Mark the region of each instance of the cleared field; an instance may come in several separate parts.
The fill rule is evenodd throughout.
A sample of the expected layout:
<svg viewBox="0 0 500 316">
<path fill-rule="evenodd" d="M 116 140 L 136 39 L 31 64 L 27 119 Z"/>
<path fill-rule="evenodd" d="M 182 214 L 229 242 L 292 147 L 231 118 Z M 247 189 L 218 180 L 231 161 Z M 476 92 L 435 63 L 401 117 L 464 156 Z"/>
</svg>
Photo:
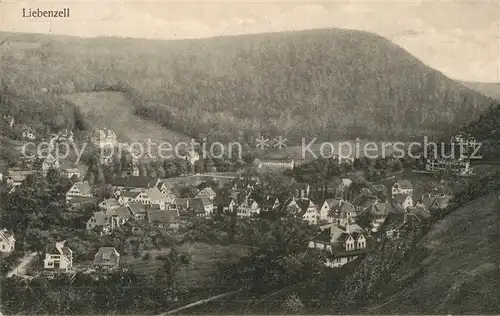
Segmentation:
<svg viewBox="0 0 500 316">
<path fill-rule="evenodd" d="M 116 133 L 120 142 L 138 142 L 145 143 L 149 138 L 153 142 L 168 142 L 174 145 L 182 141 L 188 141 L 191 139 L 185 135 L 170 130 L 157 123 L 142 119 L 134 114 L 134 105 L 120 92 L 107 91 L 103 92 L 79 93 L 68 95 L 63 95 L 64 99 L 77 105 L 86 116 L 93 128 L 106 128 L 113 129 Z"/>
<path fill-rule="evenodd" d="M 179 253 L 188 252 L 191 256 L 191 263 L 187 266 L 182 268 L 179 274 L 181 281 L 189 286 L 209 285 L 213 285 L 217 283 L 217 263 L 223 263 L 236 262 L 238 259 L 247 255 L 245 247 L 238 245 L 225 246 L 219 245 L 211 245 L 196 242 L 194 243 L 186 243 L 178 247 Z M 122 267 L 126 267 L 141 274 L 154 275 L 162 265 L 162 261 L 155 259 L 159 256 L 167 255 L 170 251 L 170 247 L 160 250 L 155 250 L 147 251 L 150 255 L 150 260 L 143 260 L 142 257 L 146 252 L 142 253 L 140 258 L 135 258 L 130 255 L 121 258 Z"/>
</svg>

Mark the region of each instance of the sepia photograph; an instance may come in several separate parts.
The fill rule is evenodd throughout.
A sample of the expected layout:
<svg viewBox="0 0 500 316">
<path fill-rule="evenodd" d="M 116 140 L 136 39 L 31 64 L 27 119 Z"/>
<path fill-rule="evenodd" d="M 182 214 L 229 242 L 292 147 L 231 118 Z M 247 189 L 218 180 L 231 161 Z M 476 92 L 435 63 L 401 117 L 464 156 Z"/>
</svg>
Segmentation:
<svg viewBox="0 0 500 316">
<path fill-rule="evenodd" d="M 500 1 L 479 0 L 332 1 L 153 0 L 0 0 L 0 315 L 499 315 L 500 307 Z"/>
</svg>

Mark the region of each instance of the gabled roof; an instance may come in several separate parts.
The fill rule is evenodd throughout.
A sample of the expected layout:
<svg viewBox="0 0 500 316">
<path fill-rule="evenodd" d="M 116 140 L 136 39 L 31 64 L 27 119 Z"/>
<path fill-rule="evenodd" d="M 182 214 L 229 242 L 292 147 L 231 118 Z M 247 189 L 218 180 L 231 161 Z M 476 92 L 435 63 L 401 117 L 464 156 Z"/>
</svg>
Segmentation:
<svg viewBox="0 0 500 316">
<path fill-rule="evenodd" d="M 388 202 L 380 203 L 382 202 L 375 202 L 369 209 L 369 211 L 372 215 L 377 216 L 387 216 L 389 212 L 390 208 L 390 206 Z"/>
<path fill-rule="evenodd" d="M 79 188 L 80 194 L 91 194 L 92 192 L 92 188 L 88 182 L 84 181 L 85 182 L 78 182 L 74 183 L 73 187 Z"/>
<path fill-rule="evenodd" d="M 175 210 L 154 210 L 150 209 L 152 210 L 147 210 L 147 218 L 150 224 L 175 224 L 179 222 L 179 213 Z"/>
<path fill-rule="evenodd" d="M 115 199 L 106 199 L 101 202 L 100 205 L 107 207 L 116 207 L 120 206 L 119 202 Z"/>
<path fill-rule="evenodd" d="M 119 263 L 120 254 L 118 252 L 114 247 L 101 247 L 95 255 L 94 258 L 94 262 L 93 260 L 94 265 L 105 266 L 117 266 Z"/>
<path fill-rule="evenodd" d="M 151 200 L 160 200 L 165 198 L 165 196 L 158 188 L 154 187 L 149 189 L 148 190 L 147 188 L 146 193 Z"/>
<path fill-rule="evenodd" d="M 142 194 L 142 190 L 138 190 L 136 189 L 134 190 L 124 190 L 120 191 L 120 196 L 128 198 L 133 198 L 133 199 L 137 198 L 137 197 L 141 192 Z"/>
<path fill-rule="evenodd" d="M 410 195 L 404 194 L 396 194 L 393 198 L 395 201 L 401 204 L 404 203 L 409 196 Z"/>
<path fill-rule="evenodd" d="M 311 200 L 307 199 L 296 199 L 295 201 L 299 207 L 301 211 L 301 212 L 305 213 L 309 208 L 310 207 L 314 205 Z"/>
<path fill-rule="evenodd" d="M 210 187 L 205 187 L 205 188 L 199 191 L 198 193 L 199 195 L 203 195 L 205 194 L 211 197 L 215 197 L 217 195 L 215 191 Z"/>
<path fill-rule="evenodd" d="M 412 183 L 408 180 L 401 180 L 397 182 L 393 185 L 399 187 L 399 189 L 413 189 L 413 187 Z"/>
<path fill-rule="evenodd" d="M 373 196 L 359 195 L 354 199 L 352 204 L 353 204 L 363 209 L 365 209 L 374 204 L 377 200 L 377 198 Z"/>
<path fill-rule="evenodd" d="M 67 256 L 69 256 L 71 253 L 72 252 L 70 248 L 66 246 L 66 241 L 62 241 L 60 242 L 52 243 L 47 245 L 46 248 L 46 253 L 49 254 L 57 254 Z"/>
<path fill-rule="evenodd" d="M 139 214 L 145 214 L 146 212 L 146 206 L 141 203 L 127 203 L 128 207 L 130 210 L 134 215 Z"/>
<path fill-rule="evenodd" d="M 423 221 L 428 219 L 432 216 L 428 211 L 421 207 L 412 207 L 408 209 L 409 216 L 410 215 L 412 215 L 416 217 L 419 221 Z"/>
<path fill-rule="evenodd" d="M 107 215 L 110 216 L 116 216 L 121 219 L 129 219 L 134 217 L 134 216 L 131 211 L 128 207 L 121 207 L 113 209 L 112 209 L 108 211 Z"/>
<path fill-rule="evenodd" d="M 119 187 L 132 188 L 139 188 L 146 189 L 151 188 L 156 186 L 159 179 L 146 176 L 135 176 L 131 175 L 131 176 L 122 177 L 118 177 L 114 178 L 111 182 L 111 185 Z"/>
<path fill-rule="evenodd" d="M 354 206 L 350 203 L 346 201 L 342 201 L 340 204 L 339 210 L 340 214 L 355 213 L 356 210 Z"/>
<path fill-rule="evenodd" d="M 92 218 L 93 216 L 96 220 L 96 222 L 95 224 L 99 226 L 103 226 L 108 223 L 108 217 L 105 212 L 99 211 L 98 212 L 94 212 Z"/>
<path fill-rule="evenodd" d="M 325 200 L 325 204 L 326 202 L 328 206 L 330 208 L 338 207 L 337 206 L 341 203 L 342 199 L 338 198 L 334 199 L 329 199 Z"/>
<path fill-rule="evenodd" d="M 385 228 L 385 230 L 400 229 L 405 223 L 405 214 L 403 213 L 390 213 L 385 221 L 383 225 Z"/>
</svg>

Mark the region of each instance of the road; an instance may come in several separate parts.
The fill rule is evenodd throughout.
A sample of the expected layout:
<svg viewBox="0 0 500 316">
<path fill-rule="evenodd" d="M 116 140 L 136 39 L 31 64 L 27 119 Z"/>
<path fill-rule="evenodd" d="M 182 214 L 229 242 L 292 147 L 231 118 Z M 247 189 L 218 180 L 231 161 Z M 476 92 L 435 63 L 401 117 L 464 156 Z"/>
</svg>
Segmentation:
<svg viewBox="0 0 500 316">
<path fill-rule="evenodd" d="M 7 274 L 7 278 L 9 278 L 15 275 L 17 276 L 21 276 L 25 274 L 27 265 L 37 256 L 36 252 L 32 252 L 22 258 L 18 265 Z"/>
</svg>

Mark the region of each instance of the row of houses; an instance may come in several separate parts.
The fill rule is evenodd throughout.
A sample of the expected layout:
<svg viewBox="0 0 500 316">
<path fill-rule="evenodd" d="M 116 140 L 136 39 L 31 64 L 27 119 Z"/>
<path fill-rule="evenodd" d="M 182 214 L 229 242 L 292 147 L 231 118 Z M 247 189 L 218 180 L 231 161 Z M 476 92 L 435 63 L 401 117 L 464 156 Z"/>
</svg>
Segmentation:
<svg viewBox="0 0 500 316">
<path fill-rule="evenodd" d="M 339 267 L 366 254 L 373 243 L 373 234 L 379 232 L 378 238 L 386 238 L 393 239 L 400 238 L 402 230 L 407 226 L 425 222 L 431 218 L 433 212 L 439 212 L 447 207 L 451 197 L 446 195 L 433 192 L 423 194 L 414 204 L 413 195 L 413 186 L 410 181 L 404 180 L 395 183 L 391 189 L 391 197 L 384 201 L 365 192 L 351 203 L 340 199 L 326 200 L 320 210 L 310 210 L 311 216 L 317 215 L 320 220 L 327 219 L 328 224 L 320 226 L 320 231 L 316 237 L 309 242 L 308 248 L 328 252 L 328 258 L 325 264 L 330 267 Z M 365 227 L 356 224 L 357 217 L 370 214 L 371 222 Z"/>
</svg>

